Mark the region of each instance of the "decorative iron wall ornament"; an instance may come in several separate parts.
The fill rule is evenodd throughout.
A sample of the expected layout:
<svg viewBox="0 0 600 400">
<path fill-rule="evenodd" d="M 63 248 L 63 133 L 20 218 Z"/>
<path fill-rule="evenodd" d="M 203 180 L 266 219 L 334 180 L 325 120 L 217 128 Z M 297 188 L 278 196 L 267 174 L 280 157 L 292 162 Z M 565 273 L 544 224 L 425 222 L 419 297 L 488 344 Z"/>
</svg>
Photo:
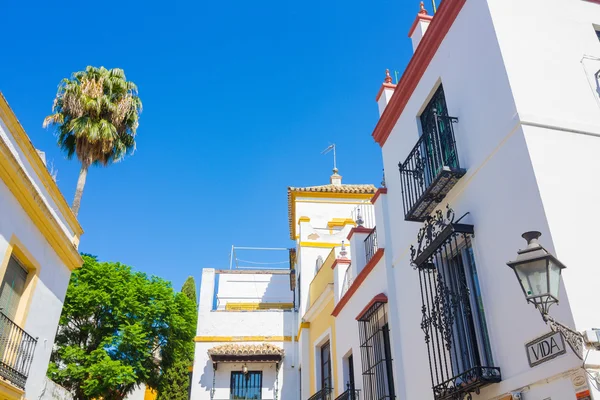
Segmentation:
<svg viewBox="0 0 600 400">
<path fill-rule="evenodd" d="M 469 397 L 472 392 L 478 393 L 481 387 L 501 380 L 500 369 L 493 366 L 489 341 L 471 242 L 475 232 L 473 226 L 459 223 L 466 214 L 455 222 L 455 212 L 447 205 L 445 212 L 438 209 L 432 216 L 428 217 L 418 233 L 416 246 L 411 246 L 411 264 L 418 271 L 422 303 L 421 310 L 422 314 L 421 327 L 427 345 L 433 392 L 436 400 L 462 400 Z"/>
<path fill-rule="evenodd" d="M 447 203 L 445 214 L 442 210 L 438 209 L 434 214 L 426 219 L 423 225 L 420 229 L 417 236 L 417 248 L 412 244 L 410 248 L 411 254 L 411 264 L 416 268 L 415 260 L 422 254 L 424 249 L 428 248 L 433 242 L 436 237 L 448 226 L 454 223 L 455 213 Z"/>
</svg>

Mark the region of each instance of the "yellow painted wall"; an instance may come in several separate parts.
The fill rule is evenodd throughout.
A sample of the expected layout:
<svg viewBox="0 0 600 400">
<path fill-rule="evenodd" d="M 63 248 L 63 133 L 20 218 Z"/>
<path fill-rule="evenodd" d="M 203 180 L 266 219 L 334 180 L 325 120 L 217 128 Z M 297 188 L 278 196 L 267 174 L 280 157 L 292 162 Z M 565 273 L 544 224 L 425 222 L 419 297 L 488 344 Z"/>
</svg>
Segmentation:
<svg viewBox="0 0 600 400">
<path fill-rule="evenodd" d="M 155 390 L 148 388 L 146 388 L 144 398 L 144 400 L 155 400 L 157 397 L 157 393 Z"/>
<path fill-rule="evenodd" d="M 331 331 L 330 339 L 332 366 L 332 382 L 334 389 L 334 395 L 336 396 L 340 394 L 337 382 L 337 361 L 335 340 L 336 336 L 335 329 L 335 319 L 331 314 L 334 307 L 334 300 L 332 295 L 331 298 L 320 314 L 313 319 L 310 323 L 309 333 L 310 353 L 310 383 L 311 395 L 315 393 L 317 389 L 316 374 L 317 368 L 316 364 L 315 343 L 329 328 Z"/>
</svg>

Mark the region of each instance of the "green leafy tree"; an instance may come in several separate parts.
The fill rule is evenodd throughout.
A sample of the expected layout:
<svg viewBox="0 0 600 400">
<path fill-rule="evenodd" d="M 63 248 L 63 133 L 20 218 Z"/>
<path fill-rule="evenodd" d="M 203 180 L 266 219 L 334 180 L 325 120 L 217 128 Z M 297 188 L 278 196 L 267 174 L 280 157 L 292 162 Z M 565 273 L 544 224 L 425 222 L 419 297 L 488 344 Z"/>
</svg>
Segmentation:
<svg viewBox="0 0 600 400">
<path fill-rule="evenodd" d="M 149 277 L 120 263 L 98 262 L 95 257 L 83 254 L 84 266 L 72 274 L 48 371 L 49 377 L 72 392 L 78 400 L 102 399 L 107 400 L 121 400 L 141 383 L 153 388 L 159 388 L 163 376 L 162 372 L 171 368 L 180 353 L 188 351 L 195 333 L 194 325 L 189 322 L 196 319 L 195 303 L 181 293 L 175 293 L 169 283 L 157 277 Z"/>
<path fill-rule="evenodd" d="M 171 366 L 164 371 L 159 387 L 157 400 L 189 400 L 189 387 L 190 383 L 189 374 L 189 368 L 193 365 L 194 349 L 193 341 L 180 351 L 174 353 L 175 358 Z M 196 287 L 194 278 L 191 276 L 186 279 L 182 288 L 181 293 L 187 297 L 197 307 Z M 195 331 L 197 315 L 195 311 L 195 318 L 190 322 L 191 328 Z"/>
<path fill-rule="evenodd" d="M 72 208 L 74 215 L 78 214 L 89 167 L 93 165 L 107 166 L 122 159 L 127 153 L 132 153 L 135 148 L 135 138 L 142 106 L 136 84 L 127 80 L 123 70 L 118 68 L 110 69 L 88 66 L 86 70 L 73 73 L 70 79 L 64 78 L 59 85 L 52 109 L 53 113 L 45 118 L 43 126 L 47 127 L 51 125 L 56 127 L 59 146 L 66 152 L 69 159 L 76 155 L 81 163 L 81 167 Z"/>
</svg>

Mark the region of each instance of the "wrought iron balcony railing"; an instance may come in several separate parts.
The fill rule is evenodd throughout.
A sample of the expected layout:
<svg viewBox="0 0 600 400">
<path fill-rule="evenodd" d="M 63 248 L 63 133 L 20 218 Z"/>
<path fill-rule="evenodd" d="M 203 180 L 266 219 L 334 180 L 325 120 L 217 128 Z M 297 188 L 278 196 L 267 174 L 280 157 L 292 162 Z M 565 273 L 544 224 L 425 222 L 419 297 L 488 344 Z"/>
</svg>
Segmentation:
<svg viewBox="0 0 600 400">
<path fill-rule="evenodd" d="M 453 125 L 458 122 L 458 118 L 434 114 L 435 126 L 431 129 L 425 130 L 404 162 L 399 164 L 405 220 L 410 221 L 424 221 L 463 175 L 467 172 L 460 167 L 456 145 Z"/>
<path fill-rule="evenodd" d="M 325 387 L 311 396 L 308 400 L 333 400 L 333 389 L 331 388 Z"/>
<path fill-rule="evenodd" d="M 377 234 L 375 226 L 372 231 L 367 237 L 364 241 L 365 246 L 366 262 L 368 264 L 375 254 L 378 249 Z"/>
<path fill-rule="evenodd" d="M 348 389 L 343 393 L 336 398 L 335 400 L 359 400 L 359 397 L 360 391 L 355 389 Z"/>
<path fill-rule="evenodd" d="M 3 313 L 0 310 L 0 377 L 4 378 L 20 389 L 24 389 L 29 372 L 33 359 L 37 340 L 28 334 Z"/>
</svg>

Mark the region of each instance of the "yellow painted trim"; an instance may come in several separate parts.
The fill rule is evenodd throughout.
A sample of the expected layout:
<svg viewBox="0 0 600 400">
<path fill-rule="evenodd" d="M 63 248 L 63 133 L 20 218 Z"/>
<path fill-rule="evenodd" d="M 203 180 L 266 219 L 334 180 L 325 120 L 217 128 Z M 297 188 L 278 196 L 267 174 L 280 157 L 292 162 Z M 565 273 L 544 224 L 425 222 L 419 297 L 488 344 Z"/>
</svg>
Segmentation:
<svg viewBox="0 0 600 400">
<path fill-rule="evenodd" d="M 328 248 L 341 247 L 341 243 L 337 243 L 317 242 L 308 242 L 304 241 L 306 242 L 300 242 L 299 245 L 301 247 L 307 247 L 324 248 Z M 349 243 L 345 243 L 346 248 L 347 247 L 351 246 L 350 245 Z"/>
<path fill-rule="evenodd" d="M 61 260 L 71 271 L 78 268 L 83 264 L 83 260 L 75 247 L 39 195 L 37 190 L 27 176 L 4 141 L 0 139 L 0 179 L 8 188 L 15 197 L 28 216 L 56 253 Z"/>
<path fill-rule="evenodd" d="M 9 400 L 22 400 L 24 395 L 25 391 L 12 385 L 8 382 L 0 378 L 0 396 Z"/>
<path fill-rule="evenodd" d="M 302 200 L 298 199 L 294 201 L 297 203 L 305 203 L 326 204 L 336 204 L 334 205 L 340 204 L 359 205 L 370 204 L 370 201 L 342 201 L 320 200 Z"/>
<path fill-rule="evenodd" d="M 356 226 L 356 222 L 353 220 L 349 218 L 334 218 L 327 223 L 328 228 L 340 227 L 344 227 L 346 225 L 351 225 Z"/>
<path fill-rule="evenodd" d="M 84 232 L 76 217 L 73 213 L 60 190 L 50 174 L 22 126 L 16 117 L 2 93 L 0 91 L 0 119 L 2 119 L 11 133 L 23 153 L 41 181 L 43 185 L 54 201 L 70 227 L 76 236 L 81 236 Z"/>
<path fill-rule="evenodd" d="M 24 291 L 19 303 L 15 317 L 14 323 L 23 328 L 27 319 L 31 302 L 39 277 L 41 266 L 38 262 L 25 247 L 21 241 L 13 233 L 8 245 L 0 267 L 0 283 L 5 275 L 8 263 L 12 255 L 27 269 L 28 273 Z"/>
<path fill-rule="evenodd" d="M 310 222 L 310 218 L 306 216 L 301 216 L 298 221 L 299 223 L 306 222 Z"/>
<path fill-rule="evenodd" d="M 238 336 L 240 337 L 232 336 L 197 336 L 194 338 L 194 342 L 259 342 L 292 342 L 292 336 Z"/>
<path fill-rule="evenodd" d="M 157 391 L 156 391 L 153 389 L 146 387 L 146 389 L 144 395 L 144 400 L 155 400 L 157 397 Z"/>
<path fill-rule="evenodd" d="M 284 310 L 293 308 L 293 303 L 256 303 L 230 302 L 225 305 L 225 310 L 234 311 L 251 311 L 260 310 L 277 309 Z"/>
<path fill-rule="evenodd" d="M 310 322 L 301 322 L 299 327 L 297 335 L 298 341 L 300 340 L 301 334 L 303 329 L 310 329 Z"/>
<path fill-rule="evenodd" d="M 375 193 L 343 193 L 321 192 L 288 191 L 288 210 L 290 230 L 290 239 L 294 240 L 297 234 L 297 226 L 295 204 L 297 198 L 318 198 L 341 199 L 356 199 L 369 200 L 373 197 Z M 340 203 L 338 202 L 330 202 L 333 204 Z M 327 201 L 323 202 L 327 204 Z"/>
</svg>

